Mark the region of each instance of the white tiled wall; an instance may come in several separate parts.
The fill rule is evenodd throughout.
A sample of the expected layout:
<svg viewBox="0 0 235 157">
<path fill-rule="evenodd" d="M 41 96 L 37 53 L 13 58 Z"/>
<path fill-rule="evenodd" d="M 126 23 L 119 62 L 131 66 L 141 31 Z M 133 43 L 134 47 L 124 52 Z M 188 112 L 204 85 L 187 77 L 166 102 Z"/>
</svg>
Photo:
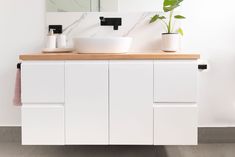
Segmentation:
<svg viewBox="0 0 235 157">
<path fill-rule="evenodd" d="M 128 13 L 122 12 L 124 13 L 113 13 L 109 12 L 95 13 L 90 13 L 69 12 L 65 13 L 47 13 L 47 25 L 56 24 L 62 24 L 64 28 L 64 33 L 68 36 L 69 45 L 73 44 L 72 39 L 75 37 L 94 37 L 117 36 L 124 36 L 133 37 L 133 43 L 130 51 L 137 52 L 144 52 L 153 51 L 161 49 L 160 45 L 161 33 L 164 30 L 160 24 L 149 24 L 149 21 L 154 14 L 150 12 L 144 12 L 134 13 L 132 12 Z M 100 26 L 100 22 L 99 18 L 100 16 L 109 17 L 122 17 L 122 26 L 116 31 L 114 31 L 112 26 Z"/>
</svg>

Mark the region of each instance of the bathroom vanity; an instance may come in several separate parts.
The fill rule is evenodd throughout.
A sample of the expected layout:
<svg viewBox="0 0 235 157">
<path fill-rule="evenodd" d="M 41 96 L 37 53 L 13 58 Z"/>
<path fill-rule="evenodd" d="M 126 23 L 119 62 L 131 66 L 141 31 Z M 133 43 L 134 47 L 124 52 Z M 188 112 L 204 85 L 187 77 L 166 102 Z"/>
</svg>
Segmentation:
<svg viewBox="0 0 235 157">
<path fill-rule="evenodd" d="M 197 99 L 197 79 L 199 54 L 173 53 L 153 53 L 131 54 L 78 54 L 74 53 L 62 54 L 51 54 L 36 53 L 21 55 L 22 64 L 21 68 L 22 96 L 22 144 L 25 145 L 197 145 L 198 112 Z"/>
</svg>

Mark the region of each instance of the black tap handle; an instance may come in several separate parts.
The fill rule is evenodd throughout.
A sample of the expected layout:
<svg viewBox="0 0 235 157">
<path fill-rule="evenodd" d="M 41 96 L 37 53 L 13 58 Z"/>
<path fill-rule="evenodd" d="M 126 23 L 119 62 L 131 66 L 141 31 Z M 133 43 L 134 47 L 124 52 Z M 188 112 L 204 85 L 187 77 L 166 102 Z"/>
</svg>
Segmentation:
<svg viewBox="0 0 235 157">
<path fill-rule="evenodd" d="M 100 19 L 102 21 L 104 21 L 104 17 L 101 16 Z"/>
</svg>

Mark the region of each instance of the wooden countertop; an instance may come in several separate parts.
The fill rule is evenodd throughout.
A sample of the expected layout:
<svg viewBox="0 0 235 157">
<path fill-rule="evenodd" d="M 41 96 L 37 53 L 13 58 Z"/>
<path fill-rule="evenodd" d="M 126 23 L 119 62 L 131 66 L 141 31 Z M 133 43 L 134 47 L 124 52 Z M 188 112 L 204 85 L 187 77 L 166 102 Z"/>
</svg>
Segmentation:
<svg viewBox="0 0 235 157">
<path fill-rule="evenodd" d="M 200 58 L 200 54 L 198 53 L 168 53 L 164 52 L 146 53 L 133 53 L 113 54 L 79 54 L 74 52 L 72 53 L 37 53 L 23 54 L 19 56 L 20 60 L 46 60 L 148 60 L 155 59 L 164 60 L 162 59 L 171 60 L 181 59 L 184 60 L 195 60 Z"/>
</svg>

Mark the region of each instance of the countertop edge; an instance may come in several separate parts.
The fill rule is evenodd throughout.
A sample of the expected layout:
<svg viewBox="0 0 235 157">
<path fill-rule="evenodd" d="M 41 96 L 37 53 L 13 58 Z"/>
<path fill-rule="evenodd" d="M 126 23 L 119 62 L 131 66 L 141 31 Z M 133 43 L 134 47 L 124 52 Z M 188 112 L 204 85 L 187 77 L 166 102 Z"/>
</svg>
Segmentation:
<svg viewBox="0 0 235 157">
<path fill-rule="evenodd" d="M 200 59 L 200 54 L 198 53 L 171 53 L 160 52 L 156 53 L 133 53 L 113 54 L 88 54 L 68 53 L 39 53 L 21 54 L 19 57 L 20 60 L 25 61 L 30 61 L 51 60 L 146 60 L 157 59 L 161 60 L 165 59 L 174 60 L 178 59 L 187 60 L 195 60 Z"/>
</svg>

